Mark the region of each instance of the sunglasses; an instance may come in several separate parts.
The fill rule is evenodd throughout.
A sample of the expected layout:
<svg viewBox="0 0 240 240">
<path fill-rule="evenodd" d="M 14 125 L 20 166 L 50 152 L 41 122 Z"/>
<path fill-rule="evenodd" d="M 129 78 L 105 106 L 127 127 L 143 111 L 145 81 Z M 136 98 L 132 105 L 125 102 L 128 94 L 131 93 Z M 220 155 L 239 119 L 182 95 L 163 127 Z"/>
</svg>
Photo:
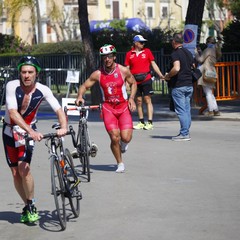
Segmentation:
<svg viewBox="0 0 240 240">
<path fill-rule="evenodd" d="M 110 59 L 114 58 L 114 55 L 112 54 L 108 54 L 110 55 L 106 55 L 102 56 L 102 59 L 105 60 L 108 58 Z"/>
<path fill-rule="evenodd" d="M 144 42 L 138 42 L 142 45 L 144 45 L 146 43 Z"/>
</svg>

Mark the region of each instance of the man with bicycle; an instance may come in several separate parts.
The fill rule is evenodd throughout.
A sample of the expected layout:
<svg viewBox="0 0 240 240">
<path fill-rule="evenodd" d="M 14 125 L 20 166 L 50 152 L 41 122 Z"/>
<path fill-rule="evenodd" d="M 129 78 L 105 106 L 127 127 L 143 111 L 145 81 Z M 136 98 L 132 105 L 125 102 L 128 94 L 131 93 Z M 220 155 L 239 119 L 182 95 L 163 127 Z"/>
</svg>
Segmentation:
<svg viewBox="0 0 240 240">
<path fill-rule="evenodd" d="M 6 108 L 2 134 L 5 153 L 8 164 L 12 172 L 13 179 L 15 188 L 25 205 L 19 222 L 36 222 L 39 218 L 35 205 L 34 194 L 34 180 L 30 170 L 30 166 L 34 145 L 34 141 L 39 141 L 44 137 L 41 133 L 36 131 L 36 117 L 39 106 L 44 99 L 48 102 L 57 115 L 61 128 L 56 132 L 60 136 L 64 136 L 67 132 L 67 123 L 65 115 L 60 105 L 50 89 L 46 86 L 37 82 L 38 75 L 41 69 L 39 62 L 34 56 L 23 56 L 20 60 L 17 66 L 18 72 L 19 70 L 20 79 L 9 81 L 6 86 Z M 26 133 L 33 139 L 27 148 L 24 142 L 23 135 Z"/>
<path fill-rule="evenodd" d="M 126 152 L 128 145 L 132 138 L 133 124 L 130 111 L 134 111 L 136 107 L 134 100 L 137 88 L 135 79 L 133 77 L 129 69 L 115 62 L 116 58 L 116 48 L 112 45 L 106 44 L 101 47 L 99 52 L 102 62 L 102 66 L 91 74 L 89 78 L 79 87 L 78 96 L 76 100 L 77 105 L 84 102 L 83 96 L 87 89 L 91 88 L 96 82 L 99 82 L 103 97 L 102 113 L 105 127 L 110 137 L 111 142 L 110 146 L 113 154 L 117 162 L 117 173 L 124 172 L 125 168 L 122 158 L 122 153 Z M 129 98 L 126 89 L 126 81 L 131 88 L 131 92 Z"/>
</svg>

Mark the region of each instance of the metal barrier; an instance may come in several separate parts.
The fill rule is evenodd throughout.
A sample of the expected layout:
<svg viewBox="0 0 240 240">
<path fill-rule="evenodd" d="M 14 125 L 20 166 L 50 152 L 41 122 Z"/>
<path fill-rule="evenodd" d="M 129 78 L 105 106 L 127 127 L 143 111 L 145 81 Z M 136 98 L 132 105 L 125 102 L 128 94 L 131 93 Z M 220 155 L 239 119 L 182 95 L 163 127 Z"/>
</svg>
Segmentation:
<svg viewBox="0 0 240 240">
<path fill-rule="evenodd" d="M 240 99 L 240 62 L 218 62 L 215 66 L 218 74 L 218 78 L 217 80 L 216 87 L 213 91 L 217 101 L 224 101 L 231 100 Z M 195 84 L 194 89 L 194 101 L 196 105 L 203 105 L 199 111 L 199 114 L 202 114 L 203 112 L 207 107 L 207 103 L 201 86 L 197 86 L 197 84 Z"/>
</svg>

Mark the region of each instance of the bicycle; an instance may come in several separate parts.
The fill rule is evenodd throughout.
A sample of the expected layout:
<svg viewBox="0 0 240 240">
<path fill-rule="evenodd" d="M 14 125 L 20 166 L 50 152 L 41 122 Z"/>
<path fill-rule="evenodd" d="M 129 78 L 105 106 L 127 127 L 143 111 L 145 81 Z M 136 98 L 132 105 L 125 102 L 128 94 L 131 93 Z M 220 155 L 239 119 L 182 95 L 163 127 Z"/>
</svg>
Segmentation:
<svg viewBox="0 0 240 240">
<path fill-rule="evenodd" d="M 84 106 L 84 105 L 79 106 L 75 106 L 76 105 L 74 104 L 68 103 L 68 105 L 74 105 L 74 106 L 66 106 L 65 105 L 64 110 L 67 115 L 67 111 L 73 110 L 74 111 L 79 111 L 80 118 L 79 119 L 77 136 L 71 124 L 69 127 L 71 133 L 73 145 L 76 150 L 77 151 L 72 154 L 73 158 L 79 158 L 80 162 L 82 166 L 82 174 L 87 176 L 87 180 L 89 183 L 91 178 L 90 169 L 90 162 L 89 157 L 95 157 L 97 153 L 98 150 L 97 145 L 92 142 L 91 142 L 89 133 L 88 128 L 88 120 L 89 110 L 100 109 L 101 109 L 101 105 Z"/>
<path fill-rule="evenodd" d="M 54 195 L 54 199 L 58 217 L 62 230 L 66 230 L 66 215 L 65 198 L 68 198 L 71 208 L 74 217 L 78 217 L 80 213 L 80 201 L 82 198 L 82 194 L 78 188 L 80 181 L 77 175 L 71 154 L 68 148 L 64 149 L 63 144 L 63 137 L 58 137 L 57 133 L 49 133 L 43 135 L 43 139 L 46 139 L 45 145 L 47 146 L 50 155 L 51 181 L 51 194 Z M 57 123 L 52 126 L 52 128 L 59 129 L 61 124 Z M 27 137 L 27 143 L 32 139 Z M 69 135 L 72 133 L 68 130 L 67 135 Z"/>
</svg>

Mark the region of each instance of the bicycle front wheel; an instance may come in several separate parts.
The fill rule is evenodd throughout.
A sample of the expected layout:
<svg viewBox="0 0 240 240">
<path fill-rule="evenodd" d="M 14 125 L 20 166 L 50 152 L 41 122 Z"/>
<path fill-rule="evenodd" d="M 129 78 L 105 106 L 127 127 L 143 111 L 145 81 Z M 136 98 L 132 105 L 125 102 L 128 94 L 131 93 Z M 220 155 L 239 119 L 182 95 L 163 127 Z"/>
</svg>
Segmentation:
<svg viewBox="0 0 240 240">
<path fill-rule="evenodd" d="M 65 176 L 66 192 L 66 196 L 68 197 L 71 208 L 73 213 L 75 217 L 78 217 L 80 213 L 80 201 L 82 198 L 81 191 L 80 193 L 79 186 L 80 180 L 77 175 L 73 161 L 70 151 L 69 151 L 66 147 L 64 156 L 65 158 Z"/>
<path fill-rule="evenodd" d="M 86 175 L 87 177 L 88 182 L 90 182 L 90 165 L 89 160 L 90 148 L 90 144 L 89 139 L 88 130 L 86 125 L 83 125 L 82 132 L 81 142 L 82 150 L 81 156 L 82 168 L 82 173 Z"/>
<path fill-rule="evenodd" d="M 66 228 L 66 219 L 65 200 L 65 188 L 63 180 L 62 171 L 62 170 L 60 167 L 59 162 L 54 155 L 51 158 L 51 174 L 52 192 L 53 196 L 54 194 L 54 199 L 57 213 L 62 230 L 65 230 Z"/>
</svg>

